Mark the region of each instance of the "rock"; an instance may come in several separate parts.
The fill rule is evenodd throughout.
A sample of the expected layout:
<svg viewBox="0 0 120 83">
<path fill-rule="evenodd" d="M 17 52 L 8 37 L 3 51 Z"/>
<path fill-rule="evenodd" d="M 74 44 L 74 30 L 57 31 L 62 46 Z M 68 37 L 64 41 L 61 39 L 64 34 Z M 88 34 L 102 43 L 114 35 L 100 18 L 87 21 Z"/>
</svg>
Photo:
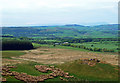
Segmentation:
<svg viewBox="0 0 120 83">
<path fill-rule="evenodd" d="M 69 75 L 68 71 L 67 73 L 64 74 Z"/>
<path fill-rule="evenodd" d="M 2 76 L 2 82 L 6 82 L 6 78 L 3 78 Z"/>
<path fill-rule="evenodd" d="M 34 81 L 34 83 L 41 82 L 47 79 L 51 79 L 58 76 L 63 76 L 67 78 L 70 78 L 74 76 L 69 76 L 69 73 L 67 72 L 65 72 L 58 68 L 54 68 L 54 66 L 50 66 L 50 67 L 42 65 L 35 65 L 35 67 L 38 71 L 43 72 L 48 72 L 49 70 L 54 72 L 51 73 L 46 75 L 35 76 L 27 75 L 27 73 L 19 73 L 14 71 L 10 71 L 10 68 L 17 68 L 13 66 L 5 66 L 1 69 L 3 70 L 2 75 L 5 76 L 3 75 L 8 75 L 13 76 L 11 75 L 15 76 L 16 79 L 29 83 L 33 83 Z M 66 79 L 64 79 L 62 80 L 66 81 Z"/>
</svg>

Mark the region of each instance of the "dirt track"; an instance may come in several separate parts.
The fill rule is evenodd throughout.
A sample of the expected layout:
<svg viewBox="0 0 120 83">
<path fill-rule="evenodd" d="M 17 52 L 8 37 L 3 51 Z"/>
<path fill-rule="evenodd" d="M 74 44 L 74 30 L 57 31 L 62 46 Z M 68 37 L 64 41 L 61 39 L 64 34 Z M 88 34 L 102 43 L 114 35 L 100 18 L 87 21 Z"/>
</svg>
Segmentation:
<svg viewBox="0 0 120 83">
<path fill-rule="evenodd" d="M 97 58 L 103 61 L 107 61 L 106 62 L 114 65 L 118 65 L 118 55 L 109 54 L 97 53 L 89 52 L 85 52 L 74 50 L 64 49 L 48 48 L 40 48 L 32 50 L 26 51 L 25 50 L 26 54 L 19 57 L 18 56 L 17 59 L 18 59 L 32 61 L 39 62 L 45 64 L 58 64 L 63 63 L 69 61 L 71 61 L 84 58 L 89 58 L 89 59 L 93 58 Z M 16 59 L 16 58 L 16 57 L 11 57 L 14 58 Z"/>
</svg>

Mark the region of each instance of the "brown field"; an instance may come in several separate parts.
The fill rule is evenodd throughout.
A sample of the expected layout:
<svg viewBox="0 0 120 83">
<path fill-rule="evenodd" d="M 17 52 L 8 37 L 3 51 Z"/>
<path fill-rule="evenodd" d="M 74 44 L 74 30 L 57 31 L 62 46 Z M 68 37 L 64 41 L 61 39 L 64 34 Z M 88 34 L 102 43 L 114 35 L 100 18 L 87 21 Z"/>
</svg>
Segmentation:
<svg viewBox="0 0 120 83">
<path fill-rule="evenodd" d="M 94 58 L 96 58 L 102 61 L 106 61 L 106 62 L 111 64 L 114 65 L 118 65 L 118 55 L 116 54 L 101 53 L 87 52 L 79 51 L 77 50 L 65 49 L 49 48 L 37 48 L 39 49 L 27 50 L 23 51 L 27 53 L 26 54 L 19 57 L 13 57 L 11 58 L 16 59 L 20 61 L 22 60 L 26 61 L 30 61 L 39 62 L 43 64 L 60 64 L 65 62 L 72 61 L 80 59 L 89 58 L 89 59 Z"/>
</svg>

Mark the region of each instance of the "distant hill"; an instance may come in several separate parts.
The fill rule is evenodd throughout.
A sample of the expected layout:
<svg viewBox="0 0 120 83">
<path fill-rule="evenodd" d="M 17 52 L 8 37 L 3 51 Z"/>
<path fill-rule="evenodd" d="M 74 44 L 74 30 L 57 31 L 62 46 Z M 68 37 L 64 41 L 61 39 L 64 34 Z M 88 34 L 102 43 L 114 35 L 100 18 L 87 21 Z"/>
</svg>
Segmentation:
<svg viewBox="0 0 120 83">
<path fill-rule="evenodd" d="M 75 26 L 84 27 L 86 26 L 75 24 L 68 24 L 64 26 Z"/>
<path fill-rule="evenodd" d="M 115 38 L 117 37 L 118 29 L 118 25 L 116 24 L 99 25 L 97 26 L 86 26 L 74 24 L 66 24 L 68 25 L 54 26 L 36 26 L 20 27 L 3 27 L 2 30 L 2 34 L 4 35 L 8 34 L 6 35 L 13 35 L 15 37 L 29 37 L 38 38 L 42 38 L 46 37 L 49 38 L 53 37 L 51 38 L 59 37 L 63 38 L 64 37 L 81 38 Z"/>
</svg>

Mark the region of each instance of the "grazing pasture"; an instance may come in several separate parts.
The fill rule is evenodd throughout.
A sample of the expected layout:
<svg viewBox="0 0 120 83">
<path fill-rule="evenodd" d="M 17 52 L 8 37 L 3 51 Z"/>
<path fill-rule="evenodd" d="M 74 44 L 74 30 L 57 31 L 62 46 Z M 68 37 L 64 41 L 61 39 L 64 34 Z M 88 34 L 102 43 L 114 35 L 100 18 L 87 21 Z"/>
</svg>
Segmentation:
<svg viewBox="0 0 120 83">
<path fill-rule="evenodd" d="M 72 45 L 82 45 L 89 48 L 97 48 L 104 49 L 105 48 L 109 50 L 115 50 L 113 51 L 118 52 L 118 42 L 116 41 L 106 41 L 102 42 L 92 42 L 78 43 L 72 43 Z"/>
<path fill-rule="evenodd" d="M 77 77 L 81 79 L 82 79 L 86 80 L 84 79 L 91 81 L 109 81 L 107 80 L 112 81 L 117 81 L 118 79 L 118 70 L 114 70 L 119 68 L 116 66 L 115 67 L 109 64 L 98 63 L 94 66 L 91 67 L 91 66 L 85 64 L 81 64 L 82 61 L 80 60 L 76 60 L 76 61 L 64 63 L 64 64 L 59 65 L 57 66 L 65 71 L 69 71 L 69 73 L 70 73 Z"/>
<path fill-rule="evenodd" d="M 66 80 L 79 81 L 86 81 L 84 80 L 91 81 L 111 81 L 117 81 L 118 73 L 118 69 L 117 65 L 118 61 L 117 56 L 116 54 L 112 54 L 106 53 L 107 54 L 102 53 L 98 53 L 87 51 L 85 51 L 78 49 L 70 47 L 62 46 L 57 46 L 55 47 L 51 45 L 49 48 L 49 45 L 45 45 L 41 46 L 40 44 L 40 48 L 35 49 L 31 50 L 17 51 L 3 51 L 3 64 L 10 65 L 14 65 L 18 68 L 14 68 L 10 70 L 13 71 L 15 71 L 21 73 L 21 72 L 26 73 L 29 75 L 37 76 L 42 75 L 48 74 L 52 72 L 44 73 L 40 72 L 36 70 L 35 70 L 34 66 L 37 65 L 41 65 L 54 66 L 59 68 L 67 72 L 75 77 L 75 79 L 68 79 Z M 86 59 L 86 58 L 90 59 L 95 58 L 99 59 L 99 60 L 104 62 L 105 60 L 105 63 L 96 63 L 96 65 L 92 66 L 87 65 L 89 64 L 79 64 L 81 63 L 81 59 Z M 4 78 L 7 78 L 7 81 L 19 81 L 14 78 L 14 76 L 4 76 Z M 56 77 L 53 79 L 49 79 L 44 82 L 55 81 L 63 81 L 59 78 L 61 77 Z M 7 64 L 10 63 L 12 64 Z M 38 47 L 38 44 L 37 45 Z"/>
</svg>

